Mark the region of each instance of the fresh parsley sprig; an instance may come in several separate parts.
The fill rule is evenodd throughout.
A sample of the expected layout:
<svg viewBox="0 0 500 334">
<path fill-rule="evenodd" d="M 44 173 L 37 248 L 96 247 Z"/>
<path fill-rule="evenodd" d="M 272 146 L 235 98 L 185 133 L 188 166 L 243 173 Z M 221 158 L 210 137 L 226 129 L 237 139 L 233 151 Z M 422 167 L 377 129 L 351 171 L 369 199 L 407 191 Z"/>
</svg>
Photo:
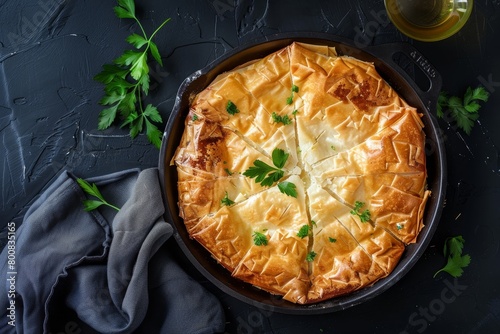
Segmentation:
<svg viewBox="0 0 500 334">
<path fill-rule="evenodd" d="M 239 110 L 237 106 L 230 100 L 227 103 L 226 107 L 226 111 L 231 115 L 235 115 L 235 114 L 239 113 Z"/>
<path fill-rule="evenodd" d="M 294 93 L 298 93 L 299 91 L 299 87 L 293 84 L 291 88 L 291 94 L 288 98 L 287 96 L 286 104 L 288 105 L 291 105 L 293 102 Z"/>
<path fill-rule="evenodd" d="M 367 209 L 363 211 L 360 211 L 360 210 L 365 204 L 366 203 L 359 201 L 357 201 L 356 200 L 354 208 L 349 212 L 353 215 L 357 215 L 360 219 L 361 222 L 366 222 L 370 220 L 371 214 L 369 210 Z"/>
<path fill-rule="evenodd" d="M 278 113 L 274 112 L 272 114 L 272 118 L 274 123 L 281 123 L 285 125 L 288 125 L 292 123 L 292 119 L 287 115 L 282 116 L 277 114 Z"/>
<path fill-rule="evenodd" d="M 444 118 L 446 110 L 450 113 L 452 119 L 456 122 L 457 126 L 463 130 L 468 135 L 469 135 L 475 122 L 479 118 L 479 114 L 478 112 L 481 107 L 480 102 L 488 102 L 489 94 L 484 87 L 479 86 L 475 88 L 468 87 L 463 97 L 463 98 L 456 96 L 450 96 L 445 92 L 441 92 L 438 98 L 437 111 L 437 116 L 440 118 Z"/>
<path fill-rule="evenodd" d="M 254 243 L 257 246 L 265 246 L 268 244 L 268 240 L 266 235 L 260 232 L 256 231 L 254 231 L 253 235 L 252 235 Z"/>
<path fill-rule="evenodd" d="M 308 236 L 309 236 L 310 225 L 303 225 L 299 230 L 299 231 L 296 235 L 302 239 Z"/>
<path fill-rule="evenodd" d="M 221 205 L 224 206 L 230 206 L 234 204 L 235 202 L 230 199 L 229 200 L 228 194 L 229 193 L 225 192 L 225 196 L 224 197 L 221 201 Z"/>
<path fill-rule="evenodd" d="M 255 160 L 252 166 L 247 169 L 242 175 L 252 178 L 255 178 L 255 182 L 265 186 L 270 187 L 281 179 L 284 175 L 285 171 L 282 169 L 286 163 L 289 156 L 283 149 L 275 148 L 272 153 L 272 160 L 275 167 L 271 166 L 260 160 Z M 278 184 L 278 189 L 285 194 L 292 197 L 297 197 L 296 185 L 290 182 L 285 181 Z"/>
<path fill-rule="evenodd" d="M 306 261 L 309 262 L 310 262 L 314 261 L 315 257 L 316 257 L 317 253 L 313 251 L 310 251 L 306 256 Z"/>
<path fill-rule="evenodd" d="M 249 167 L 243 174 L 244 175 L 251 178 L 255 178 L 255 182 L 259 183 L 263 186 L 272 186 L 274 183 L 279 181 L 284 175 L 284 171 L 278 168 L 273 167 L 258 159 L 254 161 L 254 166 Z"/>
<path fill-rule="evenodd" d="M 467 254 L 462 256 L 463 247 L 465 242 L 462 236 L 457 236 L 455 237 L 450 237 L 446 239 L 443 251 L 444 255 L 448 260 L 446 265 L 441 269 L 436 272 L 433 277 L 435 277 L 441 272 L 445 272 L 449 273 L 452 277 L 460 277 L 463 272 L 463 268 L 467 267 L 470 263 L 471 259 L 470 255 Z"/>
<path fill-rule="evenodd" d="M 85 211 L 91 211 L 96 209 L 102 205 L 108 206 L 118 211 L 121 209 L 113 205 L 106 201 L 101 193 L 95 184 L 91 184 L 87 181 L 81 178 L 77 178 L 77 182 L 84 192 L 91 196 L 95 197 L 99 200 L 84 200 L 83 202 Z"/>
<path fill-rule="evenodd" d="M 163 63 L 157 46 L 152 40 L 158 32 L 171 18 L 167 19 L 148 37 L 135 12 L 135 5 L 133 0 L 118 0 L 118 6 L 113 7 L 117 17 L 121 19 L 133 19 L 139 27 L 142 35 L 134 33 L 127 37 L 126 41 L 133 46 L 135 50 L 127 50 L 110 64 L 103 65 L 103 70 L 93 78 L 105 85 L 105 96 L 98 102 L 102 105 L 107 107 L 100 112 L 97 129 L 102 130 L 109 128 L 114 122 L 118 115 L 122 120 L 121 127 L 129 126 L 131 138 L 135 138 L 145 127 L 148 140 L 158 148 L 161 144 L 162 133 L 155 124 L 164 122 L 157 108 L 151 104 L 143 106 L 143 98 L 149 94 L 150 83 L 148 59 L 149 54 L 163 67 Z"/>
</svg>

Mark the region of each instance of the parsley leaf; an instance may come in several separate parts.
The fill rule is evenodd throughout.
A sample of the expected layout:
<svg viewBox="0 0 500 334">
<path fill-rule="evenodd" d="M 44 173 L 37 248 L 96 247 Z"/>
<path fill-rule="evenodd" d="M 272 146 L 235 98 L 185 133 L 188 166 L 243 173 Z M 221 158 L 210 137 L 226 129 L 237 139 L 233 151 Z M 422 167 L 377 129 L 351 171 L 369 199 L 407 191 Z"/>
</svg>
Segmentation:
<svg viewBox="0 0 500 334">
<path fill-rule="evenodd" d="M 463 268 L 467 267 L 471 261 L 471 257 L 467 254 L 462 256 L 462 252 L 465 241 L 462 236 L 457 236 L 455 237 L 450 237 L 446 239 L 443 252 L 444 252 L 444 255 L 448 260 L 447 264 L 441 269 L 436 272 L 433 277 L 444 271 L 448 273 L 454 277 L 460 277 L 463 272 Z"/>
<path fill-rule="evenodd" d="M 148 56 L 152 56 L 161 66 L 163 65 L 157 46 L 152 40 L 157 33 L 171 18 L 167 19 L 148 37 L 136 15 L 134 0 L 118 0 L 118 6 L 113 7 L 117 17 L 121 19 L 133 19 L 141 30 L 142 35 L 134 33 L 127 37 L 126 41 L 133 46 L 135 50 L 126 50 L 110 64 L 104 64 L 102 70 L 93 79 L 104 84 L 105 96 L 98 102 L 102 105 L 108 107 L 102 110 L 98 118 L 98 130 L 104 130 L 111 126 L 119 115 L 122 120 L 121 127 L 128 126 L 130 130 L 130 135 L 133 140 L 145 127 L 148 140 L 156 147 L 160 149 L 162 133 L 155 124 L 164 122 L 157 109 L 149 103 L 144 110 L 142 99 L 148 95 L 150 86 Z"/>
<path fill-rule="evenodd" d="M 230 206 L 234 204 L 235 202 L 228 198 L 228 194 L 229 193 L 225 192 L 225 197 L 221 200 L 221 204 L 224 206 Z"/>
<path fill-rule="evenodd" d="M 287 115 L 283 116 L 279 115 L 275 112 L 272 113 L 272 118 L 275 123 L 283 123 L 284 125 L 288 125 L 292 123 L 292 119 Z"/>
<path fill-rule="evenodd" d="M 290 155 L 283 150 L 277 148 L 273 150 L 272 155 L 272 160 L 274 165 L 278 168 L 283 168 L 289 156 Z"/>
<path fill-rule="evenodd" d="M 233 102 L 229 100 L 226 106 L 226 111 L 231 115 L 236 115 L 234 114 L 239 113 L 239 109 L 237 107 Z"/>
<path fill-rule="evenodd" d="M 256 246 L 260 246 L 264 245 L 265 247 L 268 243 L 268 240 L 266 235 L 260 232 L 256 231 L 252 235 L 254 243 Z"/>
<path fill-rule="evenodd" d="M 312 262 L 315 258 L 317 254 L 313 251 L 311 251 L 307 254 L 306 259 L 307 262 Z"/>
<path fill-rule="evenodd" d="M 360 210 L 365 204 L 365 203 L 360 201 L 356 201 L 355 203 L 355 207 L 349 212 L 353 215 L 357 215 L 360 219 L 360 221 L 364 223 L 365 222 L 369 221 L 371 217 L 371 214 L 368 209 L 367 209 L 362 212 Z"/>
<path fill-rule="evenodd" d="M 91 184 L 87 181 L 78 177 L 77 182 L 84 192 L 91 196 L 98 198 L 98 200 L 84 200 L 83 202 L 85 211 L 91 211 L 96 209 L 102 205 L 108 206 L 118 211 L 121 209 L 107 202 L 104 198 L 99 190 L 95 184 Z"/>
<path fill-rule="evenodd" d="M 337 239 L 330 237 L 329 236 L 329 240 L 331 243 L 335 243 L 337 240 Z"/>
<path fill-rule="evenodd" d="M 301 238 L 302 239 L 308 236 L 309 234 L 309 225 L 303 225 L 300 229 L 298 233 L 297 232 L 297 236 Z"/>
<path fill-rule="evenodd" d="M 488 102 L 489 94 L 484 87 L 479 86 L 475 88 L 468 87 L 463 97 L 453 96 L 450 97 L 446 92 L 441 92 L 438 98 L 437 109 L 437 116 L 442 119 L 445 115 L 445 112 L 448 112 L 459 128 L 469 135 L 476 121 L 479 117 L 478 111 L 481 107 L 480 102 Z"/>
<path fill-rule="evenodd" d="M 286 103 L 287 105 L 291 105 L 293 102 L 293 97 L 294 93 L 298 93 L 299 91 L 299 87 L 295 85 L 292 85 L 291 90 L 291 95 L 287 98 Z"/>
<path fill-rule="evenodd" d="M 278 183 L 278 187 L 281 192 L 291 197 L 297 198 L 298 194 L 297 193 L 295 184 L 291 182 L 285 181 Z"/>
</svg>

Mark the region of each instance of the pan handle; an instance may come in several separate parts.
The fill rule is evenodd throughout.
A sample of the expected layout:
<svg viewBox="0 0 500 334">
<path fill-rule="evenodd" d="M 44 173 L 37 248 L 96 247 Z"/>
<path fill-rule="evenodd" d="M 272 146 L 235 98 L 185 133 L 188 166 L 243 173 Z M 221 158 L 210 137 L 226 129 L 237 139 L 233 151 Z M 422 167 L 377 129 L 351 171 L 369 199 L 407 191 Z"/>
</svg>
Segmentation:
<svg viewBox="0 0 500 334">
<path fill-rule="evenodd" d="M 418 50 L 411 45 L 406 43 L 389 43 L 391 44 L 386 44 L 367 47 L 366 51 L 371 53 L 388 64 L 392 68 L 398 72 L 406 80 L 422 99 L 425 104 L 428 111 L 435 110 L 438 98 L 442 85 L 442 78 L 438 71 L 434 67 Z M 395 56 L 399 54 L 400 52 L 407 57 L 425 76 L 429 81 L 429 86 L 426 91 L 419 87 L 415 81 L 395 60 Z"/>
</svg>

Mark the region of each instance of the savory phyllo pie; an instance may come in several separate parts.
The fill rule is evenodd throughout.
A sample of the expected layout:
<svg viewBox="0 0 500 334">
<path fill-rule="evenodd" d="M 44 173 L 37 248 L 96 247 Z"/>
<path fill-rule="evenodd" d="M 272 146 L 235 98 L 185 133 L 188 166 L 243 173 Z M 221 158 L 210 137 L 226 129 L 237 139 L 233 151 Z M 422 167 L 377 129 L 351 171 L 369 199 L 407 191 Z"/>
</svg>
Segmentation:
<svg viewBox="0 0 500 334">
<path fill-rule="evenodd" d="M 193 97 L 181 141 L 173 159 L 178 171 L 179 211 L 191 238 L 202 244 L 214 258 L 235 277 L 294 303 L 308 304 L 342 295 L 370 285 L 391 273 L 397 264 L 407 244 L 416 242 L 418 234 L 423 227 L 423 212 L 430 192 L 426 189 L 425 137 L 421 116 L 416 109 L 406 103 L 378 74 L 373 64 L 347 56 L 338 56 L 333 47 L 294 43 L 283 49 L 219 75 L 208 87 Z"/>
</svg>

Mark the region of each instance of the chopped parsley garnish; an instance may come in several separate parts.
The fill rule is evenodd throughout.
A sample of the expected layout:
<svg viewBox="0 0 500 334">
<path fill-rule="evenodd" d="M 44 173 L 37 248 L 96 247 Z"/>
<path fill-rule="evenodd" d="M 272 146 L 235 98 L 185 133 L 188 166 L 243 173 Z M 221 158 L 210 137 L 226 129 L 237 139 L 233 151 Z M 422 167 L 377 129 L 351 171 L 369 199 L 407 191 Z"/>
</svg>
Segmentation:
<svg viewBox="0 0 500 334">
<path fill-rule="evenodd" d="M 221 200 L 221 204 L 224 206 L 230 206 L 235 203 L 235 202 L 228 198 L 228 194 L 229 193 L 225 192 L 225 195 L 223 199 Z"/>
<path fill-rule="evenodd" d="M 224 170 L 229 176 L 233 175 L 233 171 L 232 173 L 228 168 L 225 168 Z"/>
<path fill-rule="evenodd" d="M 363 223 L 369 221 L 371 216 L 371 214 L 368 209 L 367 209 L 362 212 L 360 210 L 365 204 L 366 203 L 359 201 L 357 201 L 356 200 L 354 209 L 349 212 L 353 215 L 357 215 Z"/>
<path fill-rule="evenodd" d="M 275 112 L 272 113 L 272 118 L 275 123 L 283 123 L 284 125 L 288 125 L 292 123 L 292 120 L 288 115 L 282 116 L 279 115 Z"/>
<path fill-rule="evenodd" d="M 446 239 L 443 252 L 444 252 L 444 256 L 448 259 L 446 266 L 441 269 L 434 274 L 434 277 L 443 271 L 448 273 L 452 276 L 456 278 L 461 276 L 463 272 L 463 268 L 467 267 L 470 263 L 471 259 L 470 255 L 467 254 L 462 256 L 463 247 L 465 242 L 462 236 L 457 236 L 455 237 L 450 237 Z"/>
<path fill-rule="evenodd" d="M 229 100 L 226 106 L 226 110 L 229 114 L 234 115 L 237 113 L 239 113 L 239 111 L 237 107 L 233 102 Z"/>
<path fill-rule="evenodd" d="M 282 149 L 277 148 L 272 151 L 272 160 L 275 167 L 270 166 L 264 162 L 258 159 L 254 161 L 253 166 L 249 167 L 242 175 L 252 178 L 255 178 L 255 182 L 268 187 L 279 181 L 284 175 L 284 171 L 282 170 L 290 154 L 284 152 Z M 278 187 L 281 192 L 289 196 L 297 197 L 296 187 L 293 183 L 284 181 L 278 184 Z"/>
<path fill-rule="evenodd" d="M 306 259 L 306 261 L 311 262 L 313 261 L 317 254 L 313 251 L 311 251 L 307 254 Z"/>
<path fill-rule="evenodd" d="M 329 240 L 331 243 L 335 243 L 337 240 L 337 239 L 330 237 L 329 236 Z"/>
<path fill-rule="evenodd" d="M 300 229 L 298 233 L 297 232 L 297 236 L 301 238 L 302 239 L 308 236 L 309 234 L 309 225 L 303 225 Z"/>
<path fill-rule="evenodd" d="M 258 246 L 266 246 L 268 243 L 267 236 L 261 232 L 255 231 L 252 236 L 253 236 L 253 240 L 255 245 Z"/>
<path fill-rule="evenodd" d="M 294 111 L 293 109 L 292 115 L 295 116 L 297 115 L 298 111 L 296 108 Z"/>
<path fill-rule="evenodd" d="M 287 98 L 286 103 L 287 105 L 291 105 L 293 102 L 293 97 L 294 93 L 298 93 L 299 91 L 299 87 L 295 85 L 292 85 L 291 91 L 291 95 Z"/>
<path fill-rule="evenodd" d="M 193 114 L 192 119 L 192 121 L 194 121 L 198 120 L 198 116 L 195 114 Z"/>
</svg>

